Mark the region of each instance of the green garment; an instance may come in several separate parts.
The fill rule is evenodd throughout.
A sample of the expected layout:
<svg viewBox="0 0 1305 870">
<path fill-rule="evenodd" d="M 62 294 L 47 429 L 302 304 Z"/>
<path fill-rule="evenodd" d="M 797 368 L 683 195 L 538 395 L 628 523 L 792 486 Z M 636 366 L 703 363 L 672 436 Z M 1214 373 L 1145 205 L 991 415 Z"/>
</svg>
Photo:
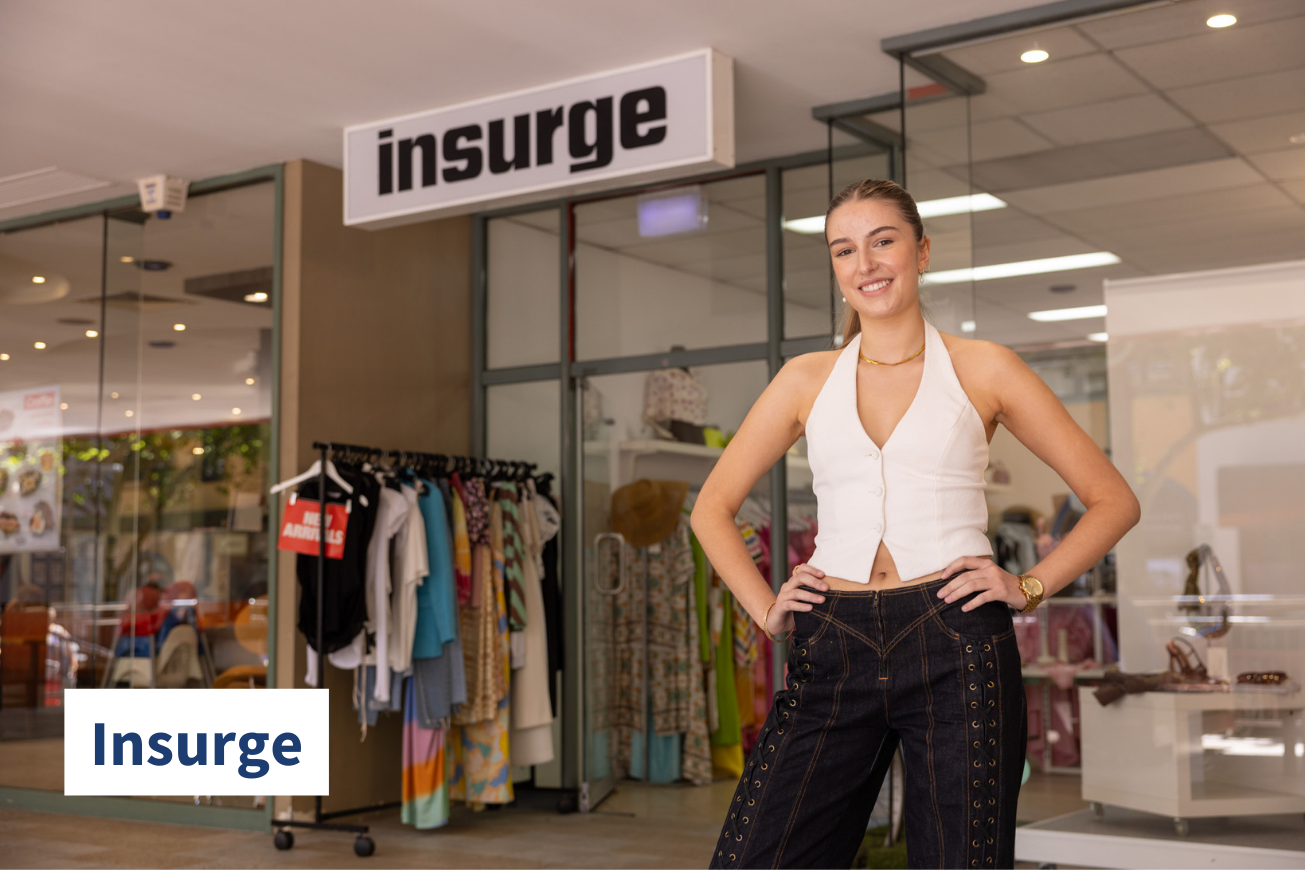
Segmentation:
<svg viewBox="0 0 1305 870">
<path fill-rule="evenodd" d="M 700 662 L 705 663 L 711 662 L 708 593 L 708 562 L 696 536 L 691 534 L 690 541 L 695 569 L 694 579 L 696 610 L 699 627 Z"/>
<path fill-rule="evenodd" d="M 741 744 L 741 728 L 734 674 L 732 619 L 732 595 L 722 586 L 721 592 L 724 617 L 720 640 L 715 652 L 715 666 L 719 727 L 711 736 L 711 746 L 727 746 Z"/>
</svg>

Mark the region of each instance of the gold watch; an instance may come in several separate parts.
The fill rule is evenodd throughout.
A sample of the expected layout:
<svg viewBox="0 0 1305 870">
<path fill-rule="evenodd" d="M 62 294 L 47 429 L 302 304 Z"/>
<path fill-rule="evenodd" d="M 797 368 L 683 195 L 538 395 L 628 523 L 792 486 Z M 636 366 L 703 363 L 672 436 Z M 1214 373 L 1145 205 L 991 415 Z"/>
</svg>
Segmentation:
<svg viewBox="0 0 1305 870">
<path fill-rule="evenodd" d="M 1019 575 L 1019 587 L 1026 600 L 1026 606 L 1019 612 L 1027 614 L 1031 612 L 1042 602 L 1044 595 L 1044 589 L 1042 583 L 1036 578 L 1027 574 Z"/>
</svg>

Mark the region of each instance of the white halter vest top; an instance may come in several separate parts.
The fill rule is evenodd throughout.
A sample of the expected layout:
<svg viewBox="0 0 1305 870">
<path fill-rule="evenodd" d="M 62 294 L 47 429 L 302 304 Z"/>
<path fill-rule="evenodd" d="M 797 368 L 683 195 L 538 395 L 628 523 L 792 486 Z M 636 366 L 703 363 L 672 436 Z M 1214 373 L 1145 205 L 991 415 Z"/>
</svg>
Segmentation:
<svg viewBox="0 0 1305 870">
<path fill-rule="evenodd" d="M 818 510 L 817 548 L 808 563 L 832 577 L 868 584 L 880 541 L 886 545 L 904 582 L 943 570 L 955 557 L 991 555 L 983 477 L 990 454 L 984 424 L 960 384 L 939 332 L 925 321 L 924 371 L 915 398 L 880 451 L 867 434 L 857 411 L 858 336 L 842 352 L 810 411 L 805 432 Z"/>
</svg>

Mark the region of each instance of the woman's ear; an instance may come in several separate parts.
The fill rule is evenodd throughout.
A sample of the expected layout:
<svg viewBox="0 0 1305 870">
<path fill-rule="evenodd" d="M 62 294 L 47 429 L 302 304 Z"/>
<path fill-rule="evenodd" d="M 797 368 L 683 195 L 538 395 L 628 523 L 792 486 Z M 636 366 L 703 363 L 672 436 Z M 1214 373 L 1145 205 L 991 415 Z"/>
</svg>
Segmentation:
<svg viewBox="0 0 1305 870">
<path fill-rule="evenodd" d="M 929 265 L 931 241 L 929 237 L 925 236 L 920 242 L 918 252 L 918 269 L 922 274 L 928 270 Z"/>
</svg>

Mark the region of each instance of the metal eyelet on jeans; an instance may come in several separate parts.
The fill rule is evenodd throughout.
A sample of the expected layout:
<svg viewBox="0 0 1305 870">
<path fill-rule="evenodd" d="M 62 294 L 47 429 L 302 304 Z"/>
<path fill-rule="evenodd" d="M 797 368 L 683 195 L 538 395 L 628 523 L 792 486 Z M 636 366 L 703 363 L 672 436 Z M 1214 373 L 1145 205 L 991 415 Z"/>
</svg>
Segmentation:
<svg viewBox="0 0 1305 870">
<path fill-rule="evenodd" d="M 996 764 L 996 760 L 994 759 L 990 759 L 989 762 L 989 766 L 995 766 Z"/>
<path fill-rule="evenodd" d="M 991 662 L 987 662 L 986 665 L 986 667 L 991 668 L 995 665 Z"/>
<path fill-rule="evenodd" d="M 974 801 L 973 806 L 978 809 L 981 805 L 981 804 L 978 800 Z"/>
<path fill-rule="evenodd" d="M 988 681 L 987 683 L 987 687 L 989 688 L 993 688 L 995 684 L 994 683 L 993 681 Z"/>
<path fill-rule="evenodd" d="M 979 741 L 975 741 L 973 745 L 976 749 L 981 747 L 981 745 Z"/>
<path fill-rule="evenodd" d="M 993 860 L 990 856 L 987 860 L 988 865 L 993 863 Z"/>
<path fill-rule="evenodd" d="M 995 785 L 995 779 L 989 779 L 989 785 Z"/>
<path fill-rule="evenodd" d="M 971 726 L 976 728 L 980 726 L 980 724 L 978 721 L 974 721 Z"/>
<path fill-rule="evenodd" d="M 968 669 L 972 671 L 975 669 L 975 665 L 972 663 L 968 665 Z"/>
<path fill-rule="evenodd" d="M 972 709 L 977 709 L 979 703 L 972 701 L 970 705 Z"/>
<path fill-rule="evenodd" d="M 764 763 L 760 766 L 762 770 L 767 770 L 768 768 L 768 764 Z"/>
<path fill-rule="evenodd" d="M 990 651 L 992 647 L 988 644 L 984 644 L 984 651 Z"/>
<path fill-rule="evenodd" d="M 972 647 L 971 645 L 967 645 L 965 649 L 967 653 L 968 652 L 972 652 Z"/>
<path fill-rule="evenodd" d="M 973 691 L 978 689 L 977 684 L 970 684 L 969 688 Z"/>
<path fill-rule="evenodd" d="M 993 842 L 994 842 L 992 838 L 988 838 L 987 841 L 988 844 L 993 844 Z"/>
<path fill-rule="evenodd" d="M 978 780 L 974 781 L 974 787 L 977 788 L 980 786 L 980 782 Z M 976 819 L 975 824 L 976 826 L 978 823 Z"/>
<path fill-rule="evenodd" d="M 749 807 L 755 805 L 755 799 L 749 799 L 748 803 Z"/>
<path fill-rule="evenodd" d="M 976 848 L 980 845 L 978 840 L 977 839 L 972 841 L 972 846 Z"/>
<path fill-rule="evenodd" d="M 789 701 L 791 707 L 795 707 L 796 705 L 796 700 L 794 699 L 790 699 L 790 703 Z"/>
</svg>

